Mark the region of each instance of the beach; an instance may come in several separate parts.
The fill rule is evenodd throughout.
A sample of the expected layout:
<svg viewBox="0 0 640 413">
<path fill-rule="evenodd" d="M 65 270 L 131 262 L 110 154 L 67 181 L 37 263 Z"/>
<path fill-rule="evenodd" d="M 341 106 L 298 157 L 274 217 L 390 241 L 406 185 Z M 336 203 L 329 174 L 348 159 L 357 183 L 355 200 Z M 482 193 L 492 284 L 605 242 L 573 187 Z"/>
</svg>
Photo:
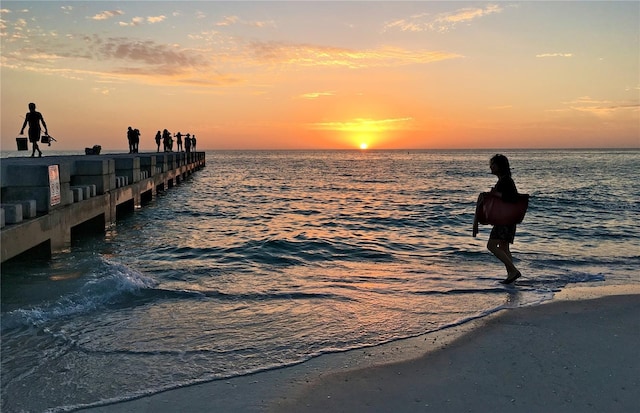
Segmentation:
<svg viewBox="0 0 640 413">
<path fill-rule="evenodd" d="M 640 358 L 637 344 L 640 338 L 640 288 L 625 286 L 621 288 L 580 288 L 563 292 L 550 302 L 534 307 L 509 309 L 488 317 L 435 333 L 370 348 L 321 356 L 296 366 L 182 388 L 126 402 L 88 409 L 93 412 L 212 412 L 410 412 L 423 411 L 446 412 L 499 412 L 516 411 L 539 412 L 633 412 L 640 403 Z"/>
</svg>

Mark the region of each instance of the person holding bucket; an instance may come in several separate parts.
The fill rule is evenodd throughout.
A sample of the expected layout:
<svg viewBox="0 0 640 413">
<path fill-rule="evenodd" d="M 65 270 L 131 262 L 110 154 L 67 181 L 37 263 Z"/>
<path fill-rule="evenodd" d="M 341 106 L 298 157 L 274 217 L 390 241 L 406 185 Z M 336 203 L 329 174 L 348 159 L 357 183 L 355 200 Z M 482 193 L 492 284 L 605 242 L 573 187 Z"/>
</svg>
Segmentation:
<svg viewBox="0 0 640 413">
<path fill-rule="evenodd" d="M 28 123 L 29 127 L 28 134 L 29 140 L 33 145 L 33 149 L 31 157 L 34 157 L 36 149 L 40 155 L 37 156 L 41 157 L 42 153 L 38 145 L 40 138 L 41 131 L 40 122 L 44 128 L 45 135 L 49 135 L 48 134 L 47 126 L 43 117 L 41 113 L 36 111 L 36 107 L 35 103 L 29 103 L 29 112 L 26 114 L 24 123 L 20 132 L 20 135 L 23 135 L 24 129 Z"/>
</svg>

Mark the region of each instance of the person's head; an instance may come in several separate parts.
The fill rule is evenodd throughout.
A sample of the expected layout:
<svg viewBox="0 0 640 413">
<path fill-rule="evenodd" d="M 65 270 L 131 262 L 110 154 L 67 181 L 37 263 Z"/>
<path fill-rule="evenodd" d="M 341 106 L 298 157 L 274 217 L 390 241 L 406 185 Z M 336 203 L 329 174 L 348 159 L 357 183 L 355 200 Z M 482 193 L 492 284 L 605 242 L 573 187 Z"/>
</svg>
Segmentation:
<svg viewBox="0 0 640 413">
<path fill-rule="evenodd" d="M 29 103 L 28 106 L 30 111 L 35 111 L 36 107 L 36 104 L 34 103 Z"/>
<path fill-rule="evenodd" d="M 491 158 L 490 163 L 491 172 L 496 175 L 501 176 L 505 175 L 510 176 L 511 172 L 509 162 L 507 157 L 501 154 L 496 154 Z"/>
</svg>

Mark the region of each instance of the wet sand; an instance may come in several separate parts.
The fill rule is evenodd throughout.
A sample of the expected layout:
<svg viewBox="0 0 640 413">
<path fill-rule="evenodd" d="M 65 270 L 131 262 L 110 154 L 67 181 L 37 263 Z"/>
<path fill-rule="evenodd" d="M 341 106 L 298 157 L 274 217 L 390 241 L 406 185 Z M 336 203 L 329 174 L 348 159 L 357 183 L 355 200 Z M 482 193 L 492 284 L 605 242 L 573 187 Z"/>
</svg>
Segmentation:
<svg viewBox="0 0 640 413">
<path fill-rule="evenodd" d="M 182 388 L 134 400 L 85 410 L 95 412 L 330 412 L 581 412 L 636 412 L 640 402 L 640 289 L 624 287 L 608 291 L 592 288 L 561 294 L 549 303 L 533 307 L 506 310 L 489 317 L 439 332 L 371 348 L 321 356 L 296 366 Z M 603 294 L 616 294 L 597 298 Z"/>
</svg>

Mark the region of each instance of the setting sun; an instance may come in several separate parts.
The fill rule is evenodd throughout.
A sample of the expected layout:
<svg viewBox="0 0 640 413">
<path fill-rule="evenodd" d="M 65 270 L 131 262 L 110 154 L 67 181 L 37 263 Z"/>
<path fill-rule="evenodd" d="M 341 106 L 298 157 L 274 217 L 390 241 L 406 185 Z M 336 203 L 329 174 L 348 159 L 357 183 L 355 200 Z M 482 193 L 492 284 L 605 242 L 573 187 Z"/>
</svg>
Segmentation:
<svg viewBox="0 0 640 413">
<path fill-rule="evenodd" d="M 360 144 L 360 149 L 365 150 L 369 147 L 368 146 L 366 142 L 365 144 L 364 142 Z"/>
</svg>

